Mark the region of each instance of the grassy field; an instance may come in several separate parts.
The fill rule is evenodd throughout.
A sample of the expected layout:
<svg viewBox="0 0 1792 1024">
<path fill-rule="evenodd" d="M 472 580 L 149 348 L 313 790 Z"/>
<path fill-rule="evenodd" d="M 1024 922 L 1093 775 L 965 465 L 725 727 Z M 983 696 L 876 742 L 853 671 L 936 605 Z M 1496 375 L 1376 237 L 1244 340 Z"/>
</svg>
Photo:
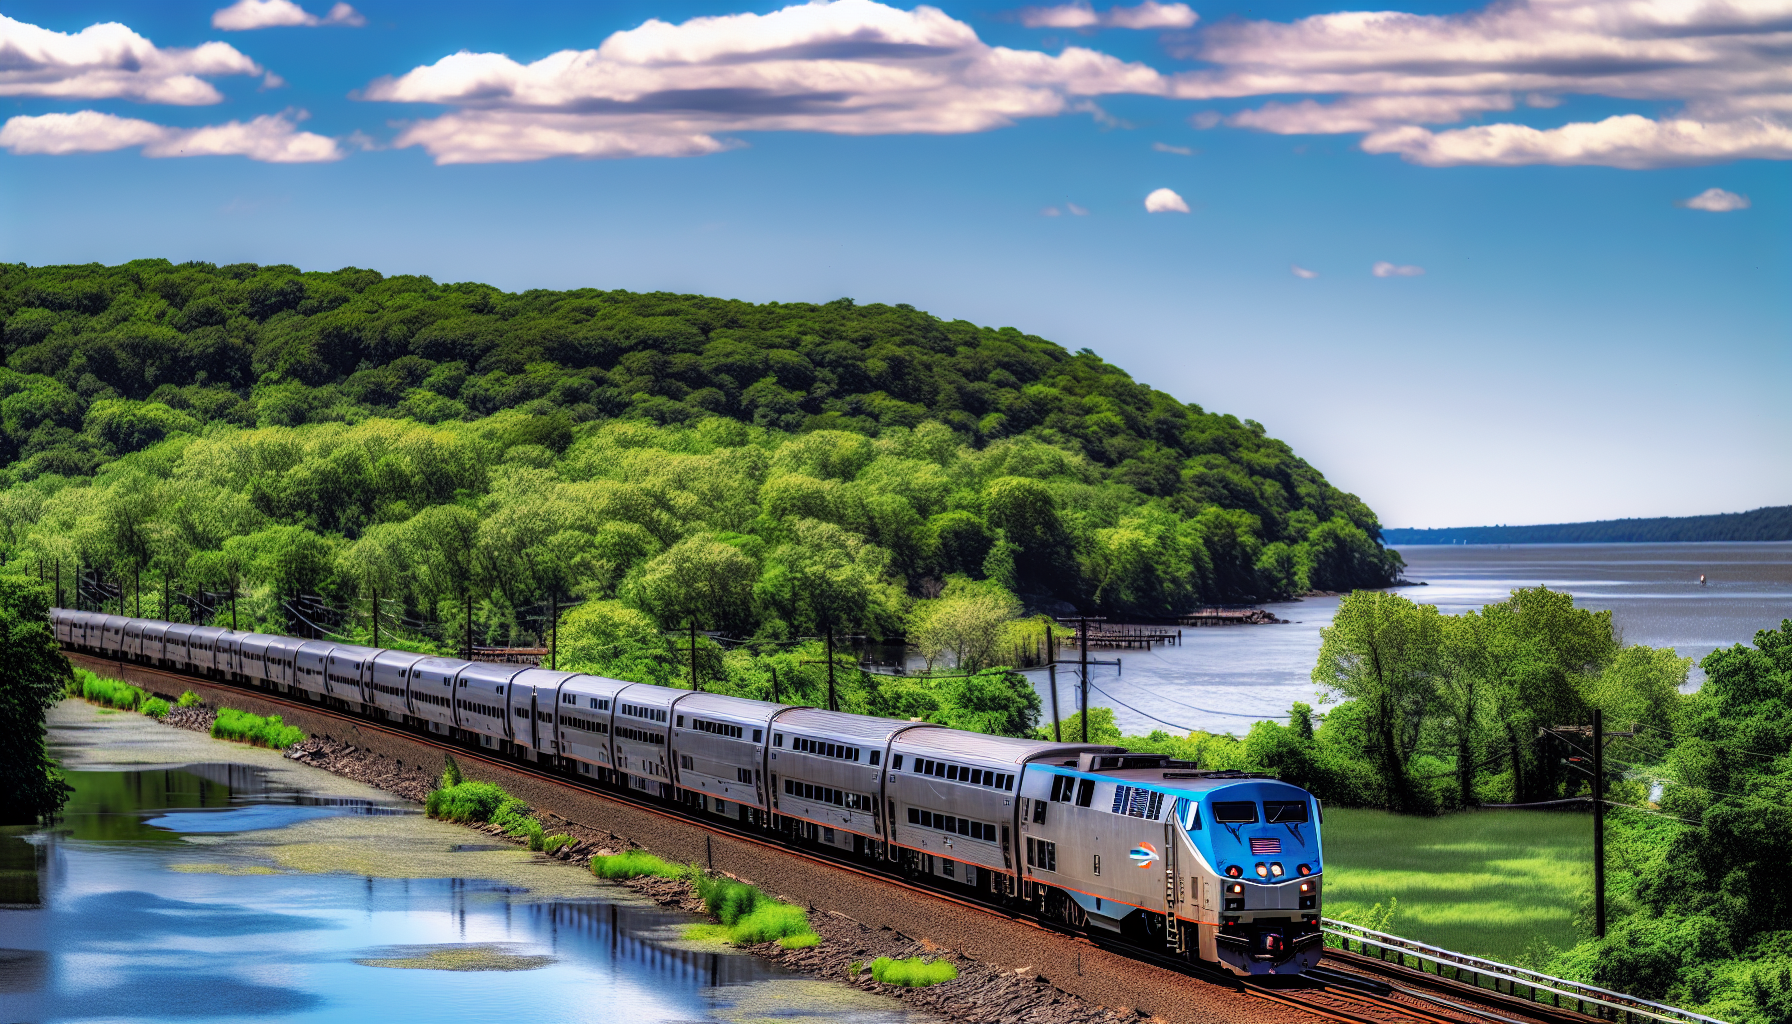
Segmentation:
<svg viewBox="0 0 1792 1024">
<path fill-rule="evenodd" d="M 1510 963 L 1520 959 L 1539 938 L 1565 950 L 1583 937 L 1577 922 L 1583 903 L 1591 905 L 1591 819 L 1585 814 L 1511 810 L 1466 812 L 1437 818 L 1412 818 L 1379 811 L 1327 808 L 1324 823 L 1326 916 L 1362 921 L 1370 907 L 1398 898 L 1398 912 L 1386 930 L 1409 938 Z"/>
</svg>

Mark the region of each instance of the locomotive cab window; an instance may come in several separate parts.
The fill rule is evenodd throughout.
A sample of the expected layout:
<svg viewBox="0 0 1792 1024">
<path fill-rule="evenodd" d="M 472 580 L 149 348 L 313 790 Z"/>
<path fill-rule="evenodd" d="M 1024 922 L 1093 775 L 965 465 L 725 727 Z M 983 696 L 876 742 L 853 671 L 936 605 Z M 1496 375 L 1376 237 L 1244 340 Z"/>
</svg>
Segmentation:
<svg viewBox="0 0 1792 1024">
<path fill-rule="evenodd" d="M 1080 779 L 1078 783 L 1076 805 L 1080 807 L 1091 807 L 1095 784 L 1093 779 Z"/>
<path fill-rule="evenodd" d="M 1309 820 L 1308 807 L 1305 801 L 1266 801 L 1264 803 L 1264 819 L 1266 823 L 1275 824 L 1305 823 Z"/>
<path fill-rule="evenodd" d="M 1212 804 L 1214 820 L 1224 824 L 1249 824 L 1258 822 L 1257 804 L 1253 801 L 1216 801 Z"/>
</svg>

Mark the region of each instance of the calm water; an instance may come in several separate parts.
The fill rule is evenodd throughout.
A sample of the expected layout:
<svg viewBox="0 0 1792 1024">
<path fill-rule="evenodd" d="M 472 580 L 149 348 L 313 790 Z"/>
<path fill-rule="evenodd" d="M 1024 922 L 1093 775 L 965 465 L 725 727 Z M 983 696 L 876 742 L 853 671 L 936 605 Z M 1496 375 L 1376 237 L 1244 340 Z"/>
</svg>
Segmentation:
<svg viewBox="0 0 1792 1024">
<path fill-rule="evenodd" d="M 266 771 L 227 764 L 141 770 L 72 772 L 76 792 L 63 823 L 44 832 L 0 834 L 0 1021 L 353 1021 L 505 1022 L 525 1020 L 646 1023 L 779 1018 L 887 1022 L 924 1020 L 893 1003 L 833 985 L 794 978 L 751 956 L 681 943 L 678 929 L 692 918 L 636 903 L 542 897 L 515 883 L 474 878 L 389 878 L 297 871 L 252 851 L 279 851 L 282 836 L 330 824 L 446 828 L 379 800 L 308 794 L 269 780 Z M 509 857 L 477 834 L 461 831 L 463 857 Z M 563 872 L 569 884 L 581 875 L 575 868 L 545 864 L 533 870 Z M 231 845 L 253 835 L 248 856 Z"/>
<path fill-rule="evenodd" d="M 1398 588 L 1408 598 L 1454 613 L 1501 600 L 1514 588 L 1542 585 L 1572 593 L 1580 606 L 1612 611 L 1626 642 L 1676 649 L 1681 655 L 1700 659 L 1716 647 L 1751 641 L 1756 631 L 1792 617 L 1792 543 L 1734 544 L 1525 545 L 1515 546 L 1416 546 L 1401 548 L 1409 580 L 1427 585 Z M 1182 646 L 1090 655 L 1123 663 L 1091 670 L 1092 704 L 1112 707 L 1124 732 L 1196 730 L 1243 733 L 1253 720 L 1284 715 L 1292 701 L 1318 702 L 1310 676 L 1320 644 L 1319 630 L 1329 624 L 1338 602 L 1336 598 L 1312 598 L 1270 606 L 1289 625 L 1184 629 Z M 1066 716 L 1077 709 L 1073 670 L 1061 668 L 1058 675 L 1061 710 Z M 1049 717 L 1050 704 L 1043 671 L 1033 673 Z"/>
</svg>

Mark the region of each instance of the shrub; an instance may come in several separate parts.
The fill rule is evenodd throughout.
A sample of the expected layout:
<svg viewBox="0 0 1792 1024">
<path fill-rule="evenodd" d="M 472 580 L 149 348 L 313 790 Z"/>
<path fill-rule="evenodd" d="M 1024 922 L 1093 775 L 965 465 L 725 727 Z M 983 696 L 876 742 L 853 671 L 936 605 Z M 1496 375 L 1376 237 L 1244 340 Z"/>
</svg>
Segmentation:
<svg viewBox="0 0 1792 1024">
<path fill-rule="evenodd" d="M 141 709 L 143 714 L 159 720 L 169 713 L 171 707 L 167 700 L 157 697 L 145 701 Z"/>
<path fill-rule="evenodd" d="M 591 870 L 597 877 L 618 880 L 646 876 L 673 878 L 681 878 L 689 874 L 689 869 L 669 863 L 649 853 L 639 850 L 629 850 L 619 854 L 607 856 L 594 856 L 591 860 Z"/>
<path fill-rule="evenodd" d="M 69 693 L 95 704 L 126 710 L 137 710 L 149 696 L 145 691 L 119 680 L 99 677 L 86 669 L 75 669 L 75 678 L 69 685 Z"/>
<path fill-rule="evenodd" d="M 426 800 L 426 814 L 430 817 L 461 823 L 481 823 L 493 820 L 502 806 L 515 799 L 495 784 L 480 782 L 462 782 L 430 792 Z"/>
<path fill-rule="evenodd" d="M 305 735 L 301 729 L 285 725 L 279 715 L 264 717 L 233 709 L 220 709 L 211 729 L 211 735 L 215 738 L 230 740 L 278 749 L 283 749 L 304 739 Z"/>
<path fill-rule="evenodd" d="M 189 690 L 184 692 L 178 699 L 175 706 L 182 708 L 194 707 L 202 704 L 202 700 L 194 693 Z"/>
<path fill-rule="evenodd" d="M 464 781 L 458 762 L 449 754 L 444 754 L 444 767 L 441 779 L 441 788 L 448 789 L 459 785 Z"/>
<path fill-rule="evenodd" d="M 872 977 L 880 983 L 910 987 L 925 987 L 953 980 L 958 977 L 957 968 L 951 963 L 944 960 L 926 961 L 920 958 L 895 959 L 881 956 L 871 964 Z"/>
<path fill-rule="evenodd" d="M 720 876 L 706 876 L 699 874 L 696 879 L 696 887 L 709 912 L 728 927 L 729 940 L 739 945 L 749 945 L 776 940 L 787 948 L 805 948 L 820 942 L 809 926 L 806 912 L 802 907 L 777 901 L 750 885 Z"/>
<path fill-rule="evenodd" d="M 551 854 L 572 843 L 572 838 L 564 833 L 545 837 L 542 848 L 544 852 Z"/>
</svg>

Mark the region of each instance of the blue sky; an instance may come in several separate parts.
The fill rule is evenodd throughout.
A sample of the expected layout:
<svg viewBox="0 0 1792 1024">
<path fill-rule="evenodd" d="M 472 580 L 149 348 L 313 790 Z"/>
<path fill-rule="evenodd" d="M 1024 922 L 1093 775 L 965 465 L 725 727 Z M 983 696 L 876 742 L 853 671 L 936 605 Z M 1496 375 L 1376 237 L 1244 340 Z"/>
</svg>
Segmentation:
<svg viewBox="0 0 1792 1024">
<path fill-rule="evenodd" d="M 1340 5 L 1285 5 L 1200 4 L 1151 14 L 1172 27 L 1064 29 L 1035 24 L 1071 15 L 947 4 L 926 24 L 912 7 L 854 9 L 885 31 L 930 31 L 959 47 L 919 93 L 869 87 L 823 115 L 740 101 L 741 57 L 606 68 L 600 82 L 521 69 L 560 50 L 590 50 L 656 16 L 673 46 L 696 38 L 686 19 L 712 15 L 704 45 L 730 52 L 759 45 L 737 13 L 775 14 L 781 4 L 355 4 L 361 24 L 221 30 L 210 5 L 8 4 L 4 31 L 30 42 L 116 20 L 154 47 L 123 64 L 67 44 L 26 78 L 0 68 L 0 259 L 35 264 L 165 258 L 362 267 L 516 288 L 585 286 L 698 292 L 746 299 L 908 302 L 942 316 L 1019 328 L 1102 356 L 1187 401 L 1258 420 L 1395 526 L 1445 526 L 1718 512 L 1792 502 L 1792 297 L 1790 89 L 1723 73 L 1770 53 L 1776 26 L 1680 25 L 1682 68 L 1614 75 L 1585 52 L 1660 45 L 1661 26 L 1617 24 L 1589 44 L 1519 4 L 1499 22 L 1474 5 L 1408 6 L 1439 65 L 1461 63 L 1494 84 L 1470 90 L 1350 21 L 1298 22 Z M 778 51 L 780 72 L 813 92 L 828 60 L 880 71 L 913 55 L 864 54 L 865 28 L 848 41 Z M 690 117 L 617 100 L 617 81 L 651 73 L 661 89 L 734 88 Z M 1513 45 L 1557 52 L 1546 73 L 1502 56 Z M 1676 205 L 1715 188 L 1747 204 L 1717 211 Z M 1146 212 L 1146 196 L 1170 188 L 1190 212 Z M 554 146 L 610 148 L 603 159 L 558 155 Z M 991 82 L 1029 93 L 1020 116 Z M 473 75 L 444 57 L 488 53 Z M 548 144 L 512 138 L 543 124 L 556 133 Z M 1342 46 L 1355 55 L 1348 67 L 1323 64 Z M 1375 276 L 1377 262 L 1424 272 Z M 708 155 L 641 156 L 671 146 Z"/>
</svg>

